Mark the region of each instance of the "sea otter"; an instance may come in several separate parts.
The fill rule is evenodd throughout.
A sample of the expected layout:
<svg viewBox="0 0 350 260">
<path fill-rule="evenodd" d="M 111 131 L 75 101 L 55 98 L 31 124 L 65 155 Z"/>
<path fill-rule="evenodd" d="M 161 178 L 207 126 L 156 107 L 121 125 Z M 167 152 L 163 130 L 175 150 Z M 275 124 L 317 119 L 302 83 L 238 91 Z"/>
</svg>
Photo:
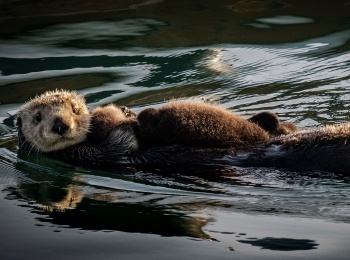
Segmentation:
<svg viewBox="0 0 350 260">
<path fill-rule="evenodd" d="M 350 176 L 350 123 L 344 123 L 346 124 L 332 125 L 325 126 L 319 129 L 299 131 L 289 135 L 283 135 L 270 139 L 266 144 L 257 145 L 254 149 L 247 151 L 242 150 L 237 153 L 229 155 L 225 155 L 219 159 L 221 163 L 237 166 L 248 167 L 267 167 L 284 168 L 298 170 L 316 170 L 337 173 L 343 176 Z"/>
<path fill-rule="evenodd" d="M 274 136 L 285 135 L 294 133 L 298 131 L 298 127 L 294 124 L 290 122 L 286 122 L 280 123 L 280 121 L 278 117 L 275 113 L 269 111 L 261 112 L 256 114 L 250 118 L 248 120 L 257 124 L 271 135 Z"/>
<path fill-rule="evenodd" d="M 218 106 L 206 103 L 193 101 L 178 101 L 170 102 L 158 110 L 154 109 L 146 109 L 137 115 L 125 107 L 119 107 L 113 104 L 103 107 L 98 107 L 90 113 L 83 97 L 74 92 L 62 91 L 54 91 L 45 93 L 31 100 L 22 106 L 18 113 L 18 131 L 20 138 L 20 147 L 26 145 L 41 152 L 50 152 L 60 150 L 84 142 L 91 145 L 99 145 L 108 141 L 111 145 L 125 141 L 133 142 L 125 145 L 137 150 L 139 146 L 146 148 L 176 144 L 204 147 L 231 148 L 245 148 L 257 142 L 263 142 L 269 140 L 269 135 L 262 127 Z M 273 119 L 278 120 L 278 117 L 271 113 Z M 273 127 L 278 127 L 279 121 Z"/>
<path fill-rule="evenodd" d="M 202 164 L 227 165 L 247 167 L 269 167 L 286 168 L 302 170 L 318 170 L 350 175 L 350 125 L 328 126 L 320 129 L 308 131 L 299 131 L 291 134 L 274 136 L 274 131 L 269 130 L 276 120 L 264 125 L 265 115 L 261 115 L 250 120 L 246 120 L 235 115 L 214 105 L 193 103 L 194 111 L 188 108 L 193 106 L 184 100 L 177 103 L 171 102 L 160 109 L 146 109 L 137 116 L 132 113 L 126 112 L 123 118 L 123 109 L 113 106 L 100 110 L 100 116 L 93 116 L 86 107 L 85 100 L 74 92 L 54 91 L 39 96 L 23 105 L 18 113 L 18 125 L 19 147 L 27 150 L 39 152 L 60 159 L 70 161 L 88 161 L 114 164 L 118 163 L 135 164 L 155 163 L 178 164 Z M 240 134 L 238 126 L 243 125 L 243 129 L 250 130 L 234 139 L 232 147 L 226 145 L 228 133 L 223 133 L 224 140 L 219 140 L 216 135 L 221 133 L 219 129 L 228 130 L 226 124 L 222 127 L 218 122 L 223 119 L 214 119 L 211 123 L 211 118 L 203 108 L 213 112 L 213 115 L 220 115 L 238 117 L 234 126 Z M 186 137 L 181 141 L 182 136 L 175 133 L 175 137 L 171 142 L 166 143 L 156 140 L 157 135 L 149 131 L 155 128 L 162 129 L 170 133 L 161 133 L 165 137 L 174 130 L 166 127 L 167 120 L 176 129 L 182 130 L 174 122 L 189 128 L 184 133 L 189 133 L 193 140 Z M 115 129 L 99 132 L 97 127 L 94 131 L 104 136 L 101 142 L 89 138 L 89 129 L 94 119 L 97 126 L 104 115 L 111 113 L 116 117 L 105 124 L 117 124 Z M 154 146 L 141 140 L 149 135 L 157 142 Z M 208 135 L 209 141 L 202 142 L 204 138 L 196 136 L 196 128 L 200 134 Z M 202 113 L 202 116 L 194 116 L 181 120 L 182 116 L 193 113 Z M 207 129 L 199 131 L 195 126 L 197 123 L 206 125 Z M 281 124 L 288 131 L 295 131 L 295 128 Z M 251 134 L 256 125 L 259 129 L 258 133 Z M 269 114 L 267 118 L 275 118 L 274 114 Z M 261 136 L 259 131 L 265 131 Z M 160 130 L 155 129 L 155 133 Z"/>
<path fill-rule="evenodd" d="M 86 138 L 89 130 L 91 115 L 83 97 L 74 92 L 62 91 L 54 91 L 52 92 L 47 92 L 30 100 L 22 106 L 17 114 L 17 122 L 19 138 L 19 146 L 23 148 L 24 146 L 42 152 L 47 152 L 64 149 L 73 145 L 83 142 Z"/>
<path fill-rule="evenodd" d="M 177 144 L 200 147 L 213 148 L 223 148 L 246 149 L 255 145 L 260 142 L 266 142 L 270 137 L 291 132 L 295 132 L 297 128 L 288 127 L 280 123 L 277 115 L 271 112 L 266 112 L 260 113 L 247 120 L 242 117 L 216 105 L 197 101 L 182 100 L 169 102 L 159 109 L 149 108 L 141 111 L 137 117 L 140 126 L 140 130 L 142 138 L 142 144 L 147 148 L 158 146 Z"/>
<path fill-rule="evenodd" d="M 59 90 L 47 92 L 28 101 L 20 108 L 17 114 L 17 125 L 19 141 L 19 147 L 29 151 L 44 153 L 59 158 L 70 160 L 81 160 L 102 161 L 109 160 L 109 151 L 113 149 L 115 156 L 121 155 L 121 157 L 125 156 L 139 149 L 137 136 L 137 123 L 133 119 L 136 115 L 125 107 L 118 107 L 114 105 L 110 105 L 104 108 L 96 108 L 91 114 L 83 97 L 75 92 Z M 114 124 L 115 129 L 107 128 Z M 97 135 L 92 135 L 92 129 Z M 108 117 L 101 116 L 101 110 L 103 115 Z"/>
<path fill-rule="evenodd" d="M 136 113 L 133 112 L 125 106 L 118 106 L 111 104 L 103 107 L 98 107 L 93 110 L 91 117 L 89 132 L 87 137 L 88 141 L 94 144 L 98 144 L 102 142 L 107 139 L 112 132 L 119 128 L 132 127 L 135 134 L 138 132 L 137 129 Z"/>
</svg>

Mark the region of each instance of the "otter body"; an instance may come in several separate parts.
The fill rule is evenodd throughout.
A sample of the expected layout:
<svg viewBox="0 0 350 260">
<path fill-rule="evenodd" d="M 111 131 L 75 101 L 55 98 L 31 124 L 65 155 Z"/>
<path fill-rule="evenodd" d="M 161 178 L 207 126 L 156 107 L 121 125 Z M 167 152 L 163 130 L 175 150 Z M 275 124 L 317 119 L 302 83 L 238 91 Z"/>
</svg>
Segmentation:
<svg viewBox="0 0 350 260">
<path fill-rule="evenodd" d="M 119 107 L 113 104 L 103 107 L 98 107 L 93 110 L 91 117 L 90 127 L 89 132 L 87 137 L 89 142 L 94 144 L 98 144 L 104 142 L 109 136 L 114 131 L 119 128 L 129 129 L 136 134 L 138 132 L 137 127 L 136 114 L 131 111 L 125 106 Z"/>
<path fill-rule="evenodd" d="M 288 122 L 281 123 L 278 117 L 275 113 L 269 112 L 261 112 L 257 114 L 252 117 L 248 120 L 258 125 L 266 131 L 272 136 L 274 136 L 285 135 L 294 133 L 298 131 L 298 127 L 292 123 Z"/>
<path fill-rule="evenodd" d="M 125 107 L 119 107 L 112 105 L 102 108 L 96 108 L 91 114 L 88 108 L 83 97 L 74 92 L 57 90 L 55 91 L 47 92 L 25 103 L 18 112 L 17 117 L 17 125 L 19 141 L 19 147 L 29 151 L 43 153 L 56 158 L 71 161 L 81 160 L 100 161 L 108 161 L 117 158 L 123 161 L 125 157 L 139 149 L 137 137 L 137 123 L 134 119 L 136 115 Z M 97 134 L 93 134 L 92 130 Z"/>
<path fill-rule="evenodd" d="M 293 134 L 278 137 L 270 139 L 268 143 L 256 147 L 249 151 L 239 151 L 238 153 L 224 156 L 219 160 L 227 164 L 244 167 L 267 167 L 284 168 L 304 171 L 307 170 L 316 170 L 337 173 L 346 176 L 350 176 L 350 124 L 340 124 L 342 125 L 328 126 L 313 130 L 299 131 Z"/>
<path fill-rule="evenodd" d="M 23 105 L 18 113 L 18 132 L 20 148 L 41 153 L 67 161 L 87 161 L 114 164 L 118 163 L 135 164 L 155 163 L 178 164 L 207 164 L 249 167 L 272 167 L 305 170 L 318 170 L 350 175 L 350 124 L 323 128 L 311 131 L 298 131 L 292 123 L 280 123 L 274 113 L 262 112 L 247 120 L 217 106 L 204 103 L 181 101 L 169 103 L 159 109 L 146 109 L 138 115 L 115 105 L 95 109 L 91 114 L 82 97 L 73 92 L 55 91 L 39 96 Z"/>
<path fill-rule="evenodd" d="M 154 147 L 179 144 L 207 148 L 247 148 L 259 142 L 266 142 L 270 136 L 268 132 L 258 125 L 218 106 L 202 102 L 188 101 L 182 101 L 170 102 L 158 110 L 154 109 L 147 109 L 137 115 L 126 108 L 113 105 L 98 107 L 90 114 L 83 97 L 73 92 L 63 91 L 45 92 L 22 106 L 18 113 L 18 122 L 20 141 L 20 146 L 26 145 L 40 152 L 49 152 L 61 150 L 83 142 L 90 146 L 94 145 L 98 146 L 106 142 L 117 146 L 126 141 L 131 143 L 122 145 L 133 147 L 132 151 L 138 150 L 138 148 L 147 149 Z M 270 128 L 278 127 L 279 122 Z M 271 112 L 272 118 L 278 120 Z M 262 121 L 269 121 L 264 117 Z M 125 139 L 125 135 L 130 137 Z"/>
<path fill-rule="evenodd" d="M 256 124 L 249 121 L 233 113 L 218 106 L 202 102 L 188 101 L 174 101 L 167 104 L 159 109 L 150 108 L 143 111 L 138 115 L 138 119 L 143 140 L 145 146 L 148 147 L 178 144 L 189 146 L 225 148 L 247 148 L 259 142 L 266 142 L 269 138 L 269 134 L 263 129 Z"/>
</svg>

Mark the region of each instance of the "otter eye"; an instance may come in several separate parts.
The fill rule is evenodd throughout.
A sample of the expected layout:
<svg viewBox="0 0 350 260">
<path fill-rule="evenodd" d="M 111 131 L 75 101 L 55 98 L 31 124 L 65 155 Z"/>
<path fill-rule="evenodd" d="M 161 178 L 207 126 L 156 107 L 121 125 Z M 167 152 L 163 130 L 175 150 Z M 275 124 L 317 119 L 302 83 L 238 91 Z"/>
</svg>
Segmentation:
<svg viewBox="0 0 350 260">
<path fill-rule="evenodd" d="M 79 114 L 77 113 L 79 112 L 77 108 L 73 106 L 72 108 L 72 112 L 75 114 Z"/>
<path fill-rule="evenodd" d="M 40 112 L 38 113 L 34 116 L 34 118 L 35 122 L 39 123 L 40 121 L 41 123 L 42 117 Z"/>
</svg>

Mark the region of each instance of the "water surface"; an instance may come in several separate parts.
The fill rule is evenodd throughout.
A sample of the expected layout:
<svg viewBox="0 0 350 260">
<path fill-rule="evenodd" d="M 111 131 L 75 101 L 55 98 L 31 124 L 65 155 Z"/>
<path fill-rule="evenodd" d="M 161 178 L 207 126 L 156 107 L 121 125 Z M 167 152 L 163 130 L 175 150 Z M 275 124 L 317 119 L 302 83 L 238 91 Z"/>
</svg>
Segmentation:
<svg viewBox="0 0 350 260">
<path fill-rule="evenodd" d="M 182 167 L 105 169 L 101 166 L 87 167 L 70 165 L 35 154 L 18 151 L 15 124 L 15 113 L 26 100 L 44 91 L 59 88 L 75 90 L 84 95 L 91 108 L 113 102 L 128 106 L 136 111 L 152 106 L 159 106 L 173 98 L 198 98 L 212 100 L 245 117 L 266 110 L 273 110 L 284 120 L 294 122 L 302 129 L 311 129 L 327 124 L 340 123 L 349 121 L 350 73 L 350 4 L 346 1 L 205 1 L 103 1 L 96 3 L 75 0 L 69 6 L 60 1 L 36 1 L 28 5 L 27 1 L 12 1 L 0 4 L 3 15 L 0 30 L 0 194 L 1 223 L 0 256 L 5 259 L 35 259 L 49 255 L 52 259 L 73 258 L 133 259 L 226 258 L 324 258 L 347 259 L 350 234 L 350 179 L 323 172 L 295 172 L 285 169 L 251 168 L 231 168 L 223 169 Z"/>
</svg>

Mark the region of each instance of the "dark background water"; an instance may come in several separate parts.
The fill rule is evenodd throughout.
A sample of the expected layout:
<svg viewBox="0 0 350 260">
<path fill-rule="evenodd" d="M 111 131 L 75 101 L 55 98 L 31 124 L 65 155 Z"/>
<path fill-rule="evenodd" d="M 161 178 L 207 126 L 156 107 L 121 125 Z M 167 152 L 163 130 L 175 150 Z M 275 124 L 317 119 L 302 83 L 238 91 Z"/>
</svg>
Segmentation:
<svg viewBox="0 0 350 260">
<path fill-rule="evenodd" d="M 244 169 L 169 168 L 153 169 L 104 169 L 98 167 L 80 167 L 69 165 L 34 154 L 19 153 L 14 125 L 16 111 L 26 100 L 44 91 L 59 88 L 76 90 L 85 96 L 90 107 L 116 102 L 138 111 L 150 106 L 158 106 L 170 99 L 192 97 L 213 100 L 243 116 L 249 116 L 262 110 L 273 110 L 284 120 L 295 122 L 302 129 L 309 129 L 326 124 L 349 122 L 350 72 L 350 2 L 345 0 L 329 1 L 268 0 L 176 1 L 78 1 L 0 1 L 0 228 L 0 259 L 81 258 L 123 259 L 236 258 L 262 258 L 271 259 L 292 258 L 347 259 L 350 252 L 348 247 L 350 235 L 350 189 L 349 178 L 339 178 L 331 173 L 309 172 L 254 168 Z"/>
</svg>

